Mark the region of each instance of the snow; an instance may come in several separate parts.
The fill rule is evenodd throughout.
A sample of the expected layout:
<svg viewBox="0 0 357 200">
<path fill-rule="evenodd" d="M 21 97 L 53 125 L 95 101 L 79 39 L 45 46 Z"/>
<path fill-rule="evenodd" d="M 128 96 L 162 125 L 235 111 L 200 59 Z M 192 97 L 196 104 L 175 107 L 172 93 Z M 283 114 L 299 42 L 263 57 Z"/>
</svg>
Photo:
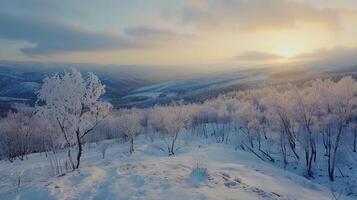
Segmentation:
<svg viewBox="0 0 357 200">
<path fill-rule="evenodd" d="M 206 142 L 190 138 L 180 138 L 175 156 L 170 156 L 159 148 L 164 146 L 163 141 L 158 139 L 153 142 L 141 135 L 135 142 L 133 155 L 128 154 L 128 143 L 120 143 L 113 140 L 107 151 L 104 160 L 97 144 L 86 144 L 84 153 L 83 162 L 79 171 L 71 172 L 55 177 L 51 177 L 49 171 L 49 162 L 44 153 L 28 155 L 28 160 L 12 162 L 0 161 L 0 199 L 4 200 L 11 199 L 124 199 L 235 199 L 284 199 L 325 200 L 332 199 L 332 194 L 329 188 L 317 184 L 303 177 L 282 169 L 260 160 L 252 154 L 239 150 L 235 150 L 231 145 Z M 352 199 L 342 195 L 339 199 Z M 65 158 L 65 151 L 61 155 Z"/>
<path fill-rule="evenodd" d="M 40 87 L 40 83 L 34 82 L 20 82 L 22 83 L 18 83 L 5 86 L 1 88 L 0 95 L 4 95 L 4 96 L 8 95 L 8 96 L 12 95 L 21 94 L 34 94 Z"/>
<path fill-rule="evenodd" d="M 154 98 L 158 97 L 163 94 L 167 96 L 174 96 L 180 93 L 189 91 L 202 90 L 209 90 L 222 88 L 230 86 L 235 84 L 244 82 L 248 81 L 261 80 L 268 78 L 268 75 L 254 71 L 244 71 L 246 72 L 233 73 L 203 78 L 198 79 L 182 80 L 174 80 L 161 83 L 158 83 L 138 88 L 130 92 L 130 94 L 125 96 L 124 98 L 134 97 L 139 96 Z"/>
<path fill-rule="evenodd" d="M 21 98 L 11 97 L 10 97 L 0 97 L 0 101 L 26 101 L 30 99 Z"/>
</svg>

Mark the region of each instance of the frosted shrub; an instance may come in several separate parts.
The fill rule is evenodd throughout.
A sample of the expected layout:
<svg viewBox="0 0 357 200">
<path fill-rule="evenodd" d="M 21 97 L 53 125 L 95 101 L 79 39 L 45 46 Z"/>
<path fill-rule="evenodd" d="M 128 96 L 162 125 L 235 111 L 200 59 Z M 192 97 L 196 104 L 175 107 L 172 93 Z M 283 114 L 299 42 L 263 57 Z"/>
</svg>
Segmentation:
<svg viewBox="0 0 357 200">
<path fill-rule="evenodd" d="M 207 168 L 199 167 L 199 166 L 198 162 L 197 164 L 192 170 L 192 171 L 189 176 L 188 180 L 187 180 L 189 185 L 194 187 L 198 187 L 201 183 L 206 181 L 209 177 L 209 174 Z"/>
</svg>

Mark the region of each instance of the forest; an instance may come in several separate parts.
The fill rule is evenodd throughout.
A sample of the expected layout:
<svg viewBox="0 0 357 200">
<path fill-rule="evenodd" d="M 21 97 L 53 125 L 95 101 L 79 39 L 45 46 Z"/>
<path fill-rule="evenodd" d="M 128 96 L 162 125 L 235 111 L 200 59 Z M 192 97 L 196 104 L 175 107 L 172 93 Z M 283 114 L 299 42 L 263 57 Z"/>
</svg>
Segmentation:
<svg viewBox="0 0 357 200">
<path fill-rule="evenodd" d="M 13 110 L 0 120 L 0 153 L 2 159 L 12 162 L 17 159 L 22 160 L 27 159 L 28 154 L 39 152 L 55 154 L 59 151 L 66 151 L 66 157 L 62 163 L 50 159 L 51 165 L 55 174 L 78 169 L 84 152 L 83 147 L 89 143 L 97 143 L 111 139 L 121 139 L 130 143 L 128 152 L 133 153 L 135 149 L 135 138 L 140 135 L 146 135 L 150 140 L 161 139 L 165 141 L 167 145 L 159 148 L 169 156 L 174 156 L 178 147 L 176 141 L 183 132 L 193 135 L 203 139 L 212 138 L 216 143 L 233 144 L 238 149 L 250 152 L 262 160 L 268 162 L 278 162 L 284 169 L 292 163 L 298 163 L 304 167 L 304 175 L 309 178 L 314 178 L 314 165 L 319 160 L 323 160 L 326 172 L 330 180 L 334 182 L 337 168 L 343 174 L 342 168 L 353 165 L 353 161 L 345 157 L 347 151 L 356 153 L 357 139 L 357 81 L 350 76 L 343 77 L 337 80 L 327 79 L 319 79 L 307 81 L 302 84 L 280 84 L 242 91 L 233 92 L 199 103 L 185 105 L 179 102 L 144 109 L 132 108 L 128 109 L 124 108 L 116 109 L 109 103 L 99 98 L 105 91 L 105 87 L 94 73 L 84 75 L 73 69 L 62 73 L 44 78 L 42 88 L 37 92 L 38 99 L 35 107 L 31 107 L 21 104 L 16 104 Z M 107 145 L 102 142 L 101 150 L 104 158 Z"/>
</svg>

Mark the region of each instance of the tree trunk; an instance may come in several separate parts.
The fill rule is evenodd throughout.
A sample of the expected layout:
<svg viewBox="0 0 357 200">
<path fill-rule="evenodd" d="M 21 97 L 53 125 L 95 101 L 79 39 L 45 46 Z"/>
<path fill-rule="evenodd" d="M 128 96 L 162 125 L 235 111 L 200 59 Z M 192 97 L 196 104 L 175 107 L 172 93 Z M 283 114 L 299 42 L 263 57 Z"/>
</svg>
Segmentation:
<svg viewBox="0 0 357 200">
<path fill-rule="evenodd" d="M 314 153 L 312 150 L 309 158 L 307 169 L 307 172 L 309 177 L 313 177 L 312 166 L 312 162 L 314 157 Z"/>
<path fill-rule="evenodd" d="M 329 177 L 331 181 L 334 181 L 334 174 L 333 176 L 334 172 L 334 167 L 332 167 L 331 149 L 329 149 L 328 162 L 328 171 Z"/>
<path fill-rule="evenodd" d="M 132 136 L 130 139 L 130 148 L 129 151 L 131 155 L 134 151 L 134 144 L 133 143 L 134 139 Z"/>
<path fill-rule="evenodd" d="M 309 160 L 309 151 L 306 146 L 305 149 L 306 147 L 305 152 L 305 162 L 306 166 L 308 166 Z"/>
<path fill-rule="evenodd" d="M 295 149 L 296 148 L 291 148 L 291 149 L 294 154 L 296 159 L 299 160 L 300 160 L 300 158 Z M 290 145 L 290 147 L 291 147 L 291 146 Z"/>
<path fill-rule="evenodd" d="M 269 139 L 267 137 L 267 136 L 265 128 L 263 128 L 263 131 L 265 140 Z"/>
<path fill-rule="evenodd" d="M 285 118 L 281 118 L 281 120 L 282 120 L 285 132 L 287 135 L 290 148 L 294 154 L 294 155 L 297 160 L 300 160 L 300 158 L 296 151 L 296 137 L 294 133 L 290 124 L 291 123 L 289 123 L 285 120 L 283 119 Z"/>
<path fill-rule="evenodd" d="M 169 148 L 169 153 L 170 157 L 172 155 L 174 155 L 174 146 L 178 136 L 178 133 L 175 133 L 174 137 L 172 141 L 171 148 Z"/>
<path fill-rule="evenodd" d="M 281 146 L 282 153 L 283 155 L 284 169 L 285 169 L 288 163 L 287 158 L 286 150 L 285 143 L 282 143 Z"/>
<path fill-rule="evenodd" d="M 259 130 L 258 133 L 258 149 L 261 150 L 261 135 Z"/>
<path fill-rule="evenodd" d="M 71 148 L 69 145 L 67 155 L 69 159 L 72 169 L 73 171 L 75 168 L 75 167 L 72 157 L 71 152 Z"/>
<path fill-rule="evenodd" d="M 311 163 L 312 159 L 312 153 L 310 153 L 310 148 L 309 146 L 311 145 L 307 144 L 306 144 L 305 149 L 305 155 L 306 171 L 308 176 L 311 177 L 312 177 L 312 161 Z M 311 142 L 308 140 L 307 140 L 307 143 Z"/>
<path fill-rule="evenodd" d="M 331 181 L 333 181 L 335 180 L 334 175 L 334 171 L 336 163 L 336 156 L 339 145 L 340 140 L 342 135 L 343 129 L 342 125 L 339 125 L 339 126 L 335 142 L 332 155 L 329 156 L 329 167 L 328 165 L 329 172 L 329 176 Z"/>
<path fill-rule="evenodd" d="M 314 140 L 312 143 L 312 149 L 313 157 L 313 161 L 316 162 L 317 156 L 316 143 Z"/>
<path fill-rule="evenodd" d="M 287 159 L 287 155 L 285 143 L 285 135 L 283 130 L 281 131 L 280 140 L 280 146 L 283 158 L 284 169 L 285 169 L 288 163 Z"/>
<path fill-rule="evenodd" d="M 325 154 L 323 155 L 327 156 L 328 154 L 328 141 L 327 143 L 328 139 L 328 133 L 330 130 L 329 126 L 327 129 L 322 132 L 323 139 L 323 143 L 325 150 Z"/>
<path fill-rule="evenodd" d="M 307 148 L 309 148 L 311 149 L 310 154 L 306 159 L 307 163 L 307 173 L 309 177 L 313 177 L 312 166 L 313 161 L 316 162 L 316 147 L 315 140 L 313 138 L 312 133 L 309 126 L 307 124 L 306 126 L 306 130 L 308 134 L 309 138 L 309 143 Z"/>
<path fill-rule="evenodd" d="M 356 145 L 357 147 L 357 128 L 355 128 L 354 131 L 354 139 L 353 152 L 357 152 Z"/>
<path fill-rule="evenodd" d="M 75 168 L 76 169 L 78 169 L 80 164 L 80 161 L 82 153 L 82 143 L 80 137 L 79 130 L 77 130 L 76 133 L 77 143 L 78 147 L 77 158 L 77 162 Z"/>
</svg>

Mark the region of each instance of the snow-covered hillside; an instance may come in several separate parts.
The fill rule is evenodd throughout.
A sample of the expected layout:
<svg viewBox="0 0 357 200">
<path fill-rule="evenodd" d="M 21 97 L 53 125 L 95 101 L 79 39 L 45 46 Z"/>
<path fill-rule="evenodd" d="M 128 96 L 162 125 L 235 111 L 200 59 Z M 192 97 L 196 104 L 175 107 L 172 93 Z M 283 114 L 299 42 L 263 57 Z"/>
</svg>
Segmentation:
<svg viewBox="0 0 357 200">
<path fill-rule="evenodd" d="M 110 145 L 103 160 L 101 150 L 102 144 L 88 144 L 85 148 L 84 161 L 79 171 L 71 172 L 55 177 L 51 176 L 51 169 L 49 159 L 54 159 L 53 155 L 46 158 L 45 154 L 30 154 L 28 160 L 22 161 L 17 160 L 13 163 L 5 161 L 0 161 L 0 199 L 4 200 L 11 199 L 106 199 L 214 199 L 285 199 L 324 200 L 333 199 L 333 194 L 329 188 L 321 186 L 293 173 L 280 169 L 260 160 L 252 154 L 240 150 L 236 150 L 229 145 L 204 142 L 192 139 L 180 140 L 180 147 L 175 156 L 169 156 L 159 148 L 163 141 L 148 142 L 148 139 L 142 137 L 137 140 L 135 152 L 131 155 L 127 154 L 128 144 L 111 141 L 105 141 Z M 343 196 L 338 196 L 340 200 L 350 198 Z M 57 153 L 56 157 L 61 158 L 61 153 Z"/>
</svg>

